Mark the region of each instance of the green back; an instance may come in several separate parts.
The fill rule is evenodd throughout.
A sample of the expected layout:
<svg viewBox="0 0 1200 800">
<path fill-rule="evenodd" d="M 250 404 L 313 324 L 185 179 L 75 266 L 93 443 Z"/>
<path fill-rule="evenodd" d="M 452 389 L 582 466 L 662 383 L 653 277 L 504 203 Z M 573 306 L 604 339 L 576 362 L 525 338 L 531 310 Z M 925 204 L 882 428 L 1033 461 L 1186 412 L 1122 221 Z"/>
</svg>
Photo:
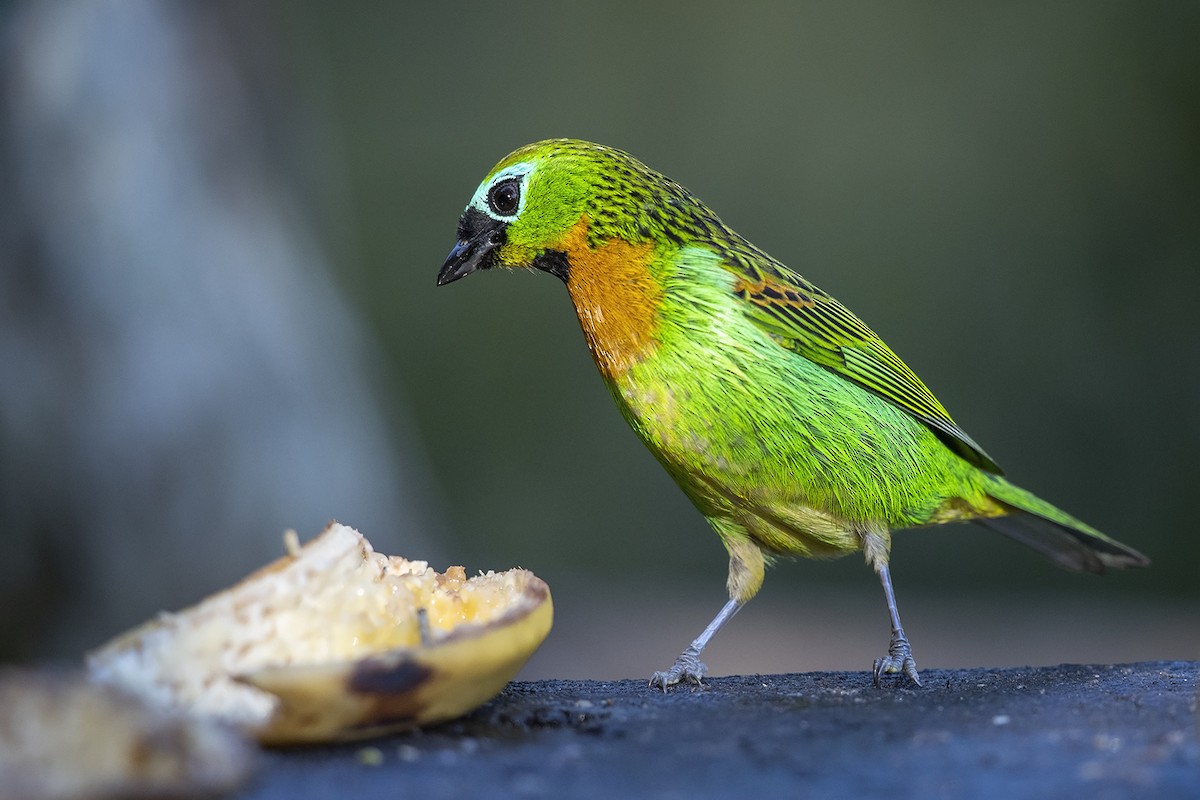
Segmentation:
<svg viewBox="0 0 1200 800">
<path fill-rule="evenodd" d="M 493 170 L 492 175 L 523 160 L 539 164 L 530 177 L 532 193 L 535 182 L 555 182 L 555 195 L 564 201 L 553 207 L 557 219 L 544 221 L 557 227 L 588 214 L 590 245 L 619 237 L 630 242 L 668 242 L 678 247 L 701 246 L 720 254 L 722 266 L 735 277 L 733 290 L 748 317 L 782 346 L 890 402 L 930 428 L 954 453 L 986 471 L 1001 475 L 1000 467 L 959 427 L 929 389 L 879 337 L 840 302 L 733 231 L 687 189 L 620 150 L 579 140 L 559 139 L 535 143 L 513 153 Z M 524 216 L 524 228 L 533 237 L 544 237 L 545 226 Z"/>
</svg>

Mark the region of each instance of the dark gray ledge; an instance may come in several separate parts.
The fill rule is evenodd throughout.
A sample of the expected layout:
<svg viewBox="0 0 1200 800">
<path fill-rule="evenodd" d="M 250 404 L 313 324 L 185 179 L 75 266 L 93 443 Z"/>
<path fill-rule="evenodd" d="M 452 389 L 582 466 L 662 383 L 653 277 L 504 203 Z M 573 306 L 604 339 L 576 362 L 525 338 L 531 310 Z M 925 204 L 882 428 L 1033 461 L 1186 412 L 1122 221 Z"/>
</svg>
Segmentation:
<svg viewBox="0 0 1200 800">
<path fill-rule="evenodd" d="M 866 672 L 719 677 L 663 695 L 637 680 L 513 682 L 496 700 L 464 719 L 429 730 L 352 745 L 267 753 L 259 779 L 241 796 L 262 799 L 411 797 L 432 800 L 444 798 L 690 798 L 723 797 L 1052 798 L 1200 798 L 1200 753 L 1197 662 L 1150 662 L 1124 665 L 922 671 L 924 688 L 873 687 Z"/>
</svg>

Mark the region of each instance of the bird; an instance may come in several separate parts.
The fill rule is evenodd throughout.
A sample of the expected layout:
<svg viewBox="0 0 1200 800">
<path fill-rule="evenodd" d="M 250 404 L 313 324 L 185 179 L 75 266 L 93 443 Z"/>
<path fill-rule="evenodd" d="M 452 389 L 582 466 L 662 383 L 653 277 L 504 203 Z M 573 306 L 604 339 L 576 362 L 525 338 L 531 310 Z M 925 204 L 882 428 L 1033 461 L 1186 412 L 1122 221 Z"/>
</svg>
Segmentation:
<svg viewBox="0 0 1200 800">
<path fill-rule="evenodd" d="M 920 675 L 897 609 L 889 563 L 893 530 L 971 520 L 1029 546 L 1069 570 L 1093 573 L 1148 565 L 1150 559 L 1007 480 L 998 464 L 958 425 L 922 381 L 870 328 L 838 300 L 730 228 L 692 192 L 620 149 L 564 137 L 529 144 L 510 153 L 485 176 L 458 220 L 456 241 L 437 275 L 438 287 L 495 267 L 548 272 L 564 283 L 594 362 L 627 423 L 716 531 L 728 554 L 727 603 L 667 670 L 653 672 L 649 685 L 666 691 L 678 683 L 700 684 L 707 668 L 699 657 L 714 635 L 760 590 L 767 566 L 780 557 L 832 558 L 861 551 L 882 585 L 891 627 L 888 650 L 872 664 L 876 688 L 890 675 L 919 687 Z"/>
</svg>

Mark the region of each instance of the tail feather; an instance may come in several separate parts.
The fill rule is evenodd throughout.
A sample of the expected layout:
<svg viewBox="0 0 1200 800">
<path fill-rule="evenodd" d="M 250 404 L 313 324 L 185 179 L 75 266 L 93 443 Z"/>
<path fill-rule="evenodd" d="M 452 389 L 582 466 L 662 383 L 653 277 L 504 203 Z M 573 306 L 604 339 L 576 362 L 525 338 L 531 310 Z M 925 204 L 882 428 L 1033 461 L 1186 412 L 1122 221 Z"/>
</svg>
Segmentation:
<svg viewBox="0 0 1200 800">
<path fill-rule="evenodd" d="M 975 519 L 978 523 L 1035 549 L 1066 569 L 1100 574 L 1110 568 L 1119 569 L 1147 566 L 1151 561 L 1145 555 L 1107 536 L 1088 525 L 1002 478 L 989 476 L 989 494 L 1009 510 L 1009 515 Z"/>
</svg>

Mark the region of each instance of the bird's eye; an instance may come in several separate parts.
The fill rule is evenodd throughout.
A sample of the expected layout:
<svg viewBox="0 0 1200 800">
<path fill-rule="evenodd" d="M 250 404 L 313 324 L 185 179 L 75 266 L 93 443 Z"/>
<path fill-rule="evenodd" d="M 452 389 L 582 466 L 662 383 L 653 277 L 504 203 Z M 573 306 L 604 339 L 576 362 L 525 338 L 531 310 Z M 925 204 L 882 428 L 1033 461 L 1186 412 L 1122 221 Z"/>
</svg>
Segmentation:
<svg viewBox="0 0 1200 800">
<path fill-rule="evenodd" d="M 515 179 L 508 179 L 497 184 L 489 190 L 487 200 L 490 209 L 499 216 L 512 216 L 518 211 L 520 195 L 519 182 Z"/>
</svg>

